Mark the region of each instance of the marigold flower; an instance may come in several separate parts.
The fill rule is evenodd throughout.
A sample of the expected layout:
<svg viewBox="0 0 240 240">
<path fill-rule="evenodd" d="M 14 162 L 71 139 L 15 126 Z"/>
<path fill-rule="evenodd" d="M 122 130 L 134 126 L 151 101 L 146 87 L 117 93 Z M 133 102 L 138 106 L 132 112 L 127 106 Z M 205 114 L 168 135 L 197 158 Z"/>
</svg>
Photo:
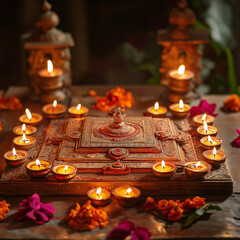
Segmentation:
<svg viewBox="0 0 240 240">
<path fill-rule="evenodd" d="M 179 204 L 172 200 L 167 201 L 169 200 L 160 200 L 158 203 L 157 207 L 159 211 L 160 211 L 162 215 L 167 215 L 171 210 L 174 206 L 175 205 Z"/>
<path fill-rule="evenodd" d="M 185 213 L 189 212 L 190 209 L 198 209 L 206 204 L 205 202 L 205 198 L 202 198 L 198 196 L 195 196 L 192 200 L 188 198 L 189 199 L 187 199 L 183 202 L 180 204 L 180 207 L 184 210 L 184 214 Z"/>
<path fill-rule="evenodd" d="M 95 90 L 91 90 L 88 92 L 88 96 L 96 96 L 97 94 Z"/>
<path fill-rule="evenodd" d="M 227 111 L 237 112 L 240 111 L 240 97 L 236 94 L 232 94 L 230 97 L 224 100 L 224 110 Z"/>
<path fill-rule="evenodd" d="M 168 220 L 171 221 L 176 221 L 180 219 L 181 219 L 182 215 L 182 214 L 184 211 L 179 205 L 175 204 L 173 208 L 171 209 L 169 214 L 168 215 Z"/>
<path fill-rule="evenodd" d="M 0 99 L 0 110 L 7 110 L 7 109 L 12 111 L 21 109 L 22 108 L 22 104 L 19 99 L 13 96 L 8 97 L 10 98 L 2 97 Z"/>
<path fill-rule="evenodd" d="M 0 202 L 0 220 L 1 222 L 4 218 L 6 214 L 6 213 L 10 211 L 9 207 L 10 205 L 8 202 L 7 204 L 5 200 L 4 200 Z"/>
<path fill-rule="evenodd" d="M 155 201 L 152 197 L 147 197 L 146 201 L 145 202 L 142 207 L 144 210 L 151 210 L 156 208 L 157 206 L 156 202 Z"/>
</svg>

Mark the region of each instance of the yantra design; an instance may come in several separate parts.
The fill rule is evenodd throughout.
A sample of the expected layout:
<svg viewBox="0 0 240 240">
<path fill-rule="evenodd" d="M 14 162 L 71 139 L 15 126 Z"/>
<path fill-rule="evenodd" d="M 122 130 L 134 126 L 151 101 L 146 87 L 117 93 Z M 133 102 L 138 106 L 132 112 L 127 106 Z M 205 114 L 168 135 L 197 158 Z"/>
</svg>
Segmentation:
<svg viewBox="0 0 240 240">
<path fill-rule="evenodd" d="M 144 129 L 153 127 L 154 131 L 164 131 L 170 134 L 177 134 L 183 136 L 187 139 L 186 143 L 182 145 L 177 144 L 174 140 L 160 141 L 155 138 L 151 138 L 147 144 L 143 144 L 145 135 L 141 139 L 130 141 L 128 147 L 130 153 L 128 157 L 122 161 L 130 167 L 132 173 L 128 175 L 102 175 L 102 167 L 114 161 L 108 157 L 107 152 L 111 147 L 126 147 L 123 143 L 117 144 L 113 143 L 100 142 L 96 139 L 91 138 L 92 127 L 88 127 L 98 121 L 105 121 L 104 118 L 90 118 L 86 121 L 87 125 L 84 125 L 84 119 L 76 118 L 52 120 L 48 126 L 43 124 L 35 135 L 38 145 L 29 151 L 29 160 L 21 166 L 17 168 L 12 168 L 6 167 L 2 175 L 0 187 L 0 194 L 6 195 L 27 194 L 31 194 L 34 192 L 45 195 L 85 195 L 89 189 L 99 186 L 105 187 L 110 190 L 116 186 L 129 184 L 137 186 L 142 190 L 143 194 L 162 195 L 193 194 L 228 194 L 232 193 L 232 180 L 228 170 L 227 163 L 222 165 L 219 169 L 214 169 L 206 176 L 201 180 L 191 180 L 186 177 L 183 169 L 179 169 L 176 175 L 169 180 L 162 180 L 154 176 L 151 172 L 151 168 L 153 164 L 161 159 L 178 163 L 195 160 L 202 160 L 202 150 L 199 144 L 199 140 L 190 128 L 187 120 L 178 120 L 173 122 L 168 118 L 161 119 L 141 118 L 134 118 Z M 49 161 L 54 165 L 67 163 L 75 165 L 78 169 L 77 175 L 70 181 L 66 183 L 61 183 L 54 179 L 51 173 L 47 178 L 39 180 L 31 180 L 26 173 L 25 166 L 29 161 L 37 158 Z M 64 136 L 64 139 L 59 146 L 49 142 L 49 137 L 57 134 Z M 139 149 L 142 143 L 143 149 Z M 84 134 L 83 128 L 87 129 Z"/>
</svg>

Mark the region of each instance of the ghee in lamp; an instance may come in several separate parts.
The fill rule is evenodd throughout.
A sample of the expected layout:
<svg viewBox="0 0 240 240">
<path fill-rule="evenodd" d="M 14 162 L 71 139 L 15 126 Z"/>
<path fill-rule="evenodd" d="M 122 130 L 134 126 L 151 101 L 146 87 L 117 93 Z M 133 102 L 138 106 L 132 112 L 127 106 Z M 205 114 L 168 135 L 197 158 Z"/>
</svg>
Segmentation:
<svg viewBox="0 0 240 240">
<path fill-rule="evenodd" d="M 13 140 L 14 145 L 18 148 L 21 149 L 30 149 L 35 144 L 36 140 L 35 138 L 31 136 L 27 136 L 27 138 L 25 134 L 24 134 L 21 136 L 15 137 Z"/>
<path fill-rule="evenodd" d="M 36 127 L 24 124 L 22 125 L 20 125 L 13 128 L 13 133 L 17 135 L 21 135 L 25 134 L 26 135 L 30 135 L 36 133 L 37 129 Z"/>
<path fill-rule="evenodd" d="M 218 129 L 216 127 L 212 126 L 208 126 L 206 121 L 204 119 L 203 124 L 203 125 L 198 127 L 197 130 L 198 136 L 202 137 L 205 136 L 209 135 L 210 136 L 216 136 L 218 131 Z"/>
<path fill-rule="evenodd" d="M 203 161 L 199 161 L 197 162 L 189 162 L 185 164 L 185 172 L 188 177 L 195 178 L 201 178 L 208 174 L 211 169 L 211 165 Z"/>
<path fill-rule="evenodd" d="M 155 163 L 157 164 L 153 165 L 152 170 L 155 176 L 162 178 L 169 178 L 173 176 L 176 171 L 176 166 L 174 164 L 170 163 L 165 163 L 162 159 L 161 163 Z"/>
<path fill-rule="evenodd" d="M 182 100 L 181 98 L 179 102 L 180 103 L 171 104 L 169 107 L 169 108 L 171 111 L 174 117 L 180 118 L 185 117 L 187 116 L 190 109 L 190 105 L 186 104 L 185 105 L 183 101 Z"/>
<path fill-rule="evenodd" d="M 53 171 L 53 174 L 56 179 L 60 181 L 67 181 L 71 179 L 76 175 L 77 169 L 75 166 L 71 165 L 58 165 L 54 167 L 52 171 Z"/>
<path fill-rule="evenodd" d="M 222 151 L 216 150 L 216 149 L 214 146 L 213 150 L 208 150 L 204 152 L 203 153 L 204 160 L 210 164 L 214 167 L 218 167 L 225 162 L 226 157 L 226 153 Z"/>
<path fill-rule="evenodd" d="M 31 178 L 42 178 L 46 176 L 50 171 L 51 167 L 51 163 L 47 161 L 43 160 L 36 159 L 36 161 L 33 161 L 29 163 L 26 165 L 26 169 L 28 174 Z"/>
<path fill-rule="evenodd" d="M 138 200 L 141 195 L 141 191 L 139 188 L 132 186 L 120 186 L 122 187 L 117 187 L 113 189 L 112 193 L 115 198 L 120 206 L 123 207 L 131 207 L 135 206 Z"/>
<path fill-rule="evenodd" d="M 203 148 L 206 149 L 213 149 L 215 146 L 218 150 L 221 147 L 222 141 L 220 138 L 216 137 L 212 137 L 208 135 L 209 136 L 206 136 L 200 139 L 200 142 Z"/>
<path fill-rule="evenodd" d="M 192 120 L 193 126 L 197 127 L 201 126 L 204 122 L 205 120 L 208 125 L 212 125 L 215 119 L 216 118 L 210 115 L 208 115 L 205 113 L 203 114 L 202 114 L 194 116 Z"/>
<path fill-rule="evenodd" d="M 103 206 L 108 205 L 111 199 L 111 194 L 107 189 L 99 187 L 100 188 L 96 188 L 89 190 L 87 194 L 93 205 L 98 206 Z"/>
<path fill-rule="evenodd" d="M 57 100 L 54 100 L 52 104 L 48 104 L 44 106 L 42 110 L 44 114 L 45 117 L 50 118 L 58 118 L 63 117 L 64 114 L 66 110 L 66 107 L 63 105 L 58 103 Z"/>
<path fill-rule="evenodd" d="M 25 112 L 25 114 L 20 116 L 19 119 L 20 122 L 24 124 L 28 124 L 32 126 L 36 126 L 39 125 L 43 118 L 44 117 L 40 114 L 36 113 L 31 113 L 29 109 L 26 109 Z"/>
<path fill-rule="evenodd" d="M 22 150 L 17 150 L 17 152 L 15 148 L 13 148 L 12 151 L 9 151 L 4 154 L 5 161 L 7 165 L 12 167 L 16 167 L 25 162 L 27 158 L 28 153 L 27 152 Z"/>
<path fill-rule="evenodd" d="M 79 104 L 76 106 L 71 107 L 68 109 L 68 113 L 69 113 L 71 117 L 83 117 L 87 115 L 89 111 L 89 109 L 85 107 L 80 104 Z"/>
<path fill-rule="evenodd" d="M 167 112 L 167 108 L 163 107 L 164 106 L 159 106 L 159 104 L 157 101 L 154 105 L 154 106 L 148 108 L 147 110 L 149 114 L 153 117 L 161 117 L 165 116 L 165 115 Z"/>
</svg>

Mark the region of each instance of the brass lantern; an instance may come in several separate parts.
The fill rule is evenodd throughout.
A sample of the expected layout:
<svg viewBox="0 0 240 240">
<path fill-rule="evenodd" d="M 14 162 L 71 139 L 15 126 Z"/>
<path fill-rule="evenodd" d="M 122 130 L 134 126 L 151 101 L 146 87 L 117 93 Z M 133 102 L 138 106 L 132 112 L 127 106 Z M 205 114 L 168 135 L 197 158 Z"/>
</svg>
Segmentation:
<svg viewBox="0 0 240 240">
<path fill-rule="evenodd" d="M 24 47 L 27 53 L 28 68 L 27 72 L 30 82 L 30 86 L 32 87 L 34 96 L 39 96 L 42 102 L 52 102 L 53 98 L 59 101 L 63 101 L 66 97 L 65 93 L 64 88 L 71 86 L 71 58 L 70 47 L 74 47 L 74 42 L 72 37 L 70 33 L 65 33 L 55 27 L 59 25 L 59 18 L 57 14 L 51 10 L 51 5 L 46 1 L 44 1 L 42 7 L 42 12 L 35 23 L 36 29 L 35 31 L 29 34 L 25 34 L 22 36 Z M 57 80 L 53 81 L 49 84 L 46 83 L 49 81 L 44 81 L 39 77 L 39 73 L 42 69 L 46 69 L 48 59 L 51 60 L 54 68 L 61 69 L 62 73 Z"/>
</svg>

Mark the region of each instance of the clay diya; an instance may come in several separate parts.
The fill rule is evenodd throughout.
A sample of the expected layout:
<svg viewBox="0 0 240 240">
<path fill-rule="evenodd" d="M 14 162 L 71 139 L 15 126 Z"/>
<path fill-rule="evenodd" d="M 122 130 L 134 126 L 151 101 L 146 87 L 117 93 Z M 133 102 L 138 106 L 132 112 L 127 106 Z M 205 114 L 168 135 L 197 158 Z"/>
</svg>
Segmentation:
<svg viewBox="0 0 240 240">
<path fill-rule="evenodd" d="M 164 106 L 159 106 L 159 104 L 157 101 L 154 105 L 154 106 L 149 107 L 147 110 L 150 116 L 151 115 L 153 117 L 163 117 L 165 116 L 167 112 L 167 108 L 163 107 Z"/>
<path fill-rule="evenodd" d="M 185 172 L 188 177 L 193 178 L 201 178 L 208 174 L 211 169 L 211 165 L 203 161 L 196 161 L 194 162 L 189 162 L 185 164 Z"/>
<path fill-rule="evenodd" d="M 36 127 L 28 125 L 22 124 L 24 125 L 20 125 L 13 128 L 13 133 L 17 135 L 21 135 L 25 134 L 26 135 L 30 135 L 36 133 L 37 129 Z"/>
<path fill-rule="evenodd" d="M 93 205 L 98 206 L 104 206 L 110 203 L 111 198 L 111 194 L 107 189 L 99 187 L 100 188 L 95 188 L 88 191 L 87 194 Z"/>
<path fill-rule="evenodd" d="M 28 151 L 18 150 L 16 151 L 14 147 L 12 150 L 13 151 L 9 151 L 4 154 L 5 161 L 7 165 L 13 167 L 17 167 L 26 161 L 28 153 L 26 152 Z"/>
<path fill-rule="evenodd" d="M 33 161 L 27 164 L 26 166 L 27 174 L 32 178 L 43 178 L 48 174 L 49 174 L 51 167 L 51 163 L 47 161 L 43 160 L 38 160 L 38 159 L 35 161 Z"/>
<path fill-rule="evenodd" d="M 39 125 L 43 118 L 44 117 L 40 114 L 36 113 L 31 113 L 29 109 L 26 109 L 24 114 L 19 117 L 19 121 L 22 123 L 29 124 L 27 125 L 35 126 Z"/>
<path fill-rule="evenodd" d="M 172 113 L 174 117 L 181 118 L 186 117 L 188 114 L 190 109 L 190 105 L 186 104 L 185 105 L 181 99 L 179 102 L 180 103 L 171 104 L 169 107 L 169 108 Z"/>
<path fill-rule="evenodd" d="M 226 153 L 222 151 L 217 151 L 215 147 L 214 146 L 213 150 L 208 150 L 203 152 L 203 156 L 205 161 L 212 165 L 214 167 L 218 167 L 225 162 L 226 157 Z"/>
<path fill-rule="evenodd" d="M 161 163 L 157 163 L 153 165 L 152 170 L 154 175 L 161 178 L 170 178 L 175 174 L 176 170 L 176 166 L 174 164 L 170 163 L 165 163 L 163 160 Z"/>
<path fill-rule="evenodd" d="M 112 193 L 113 195 L 116 199 L 118 203 L 121 207 L 125 207 L 128 208 L 132 207 L 136 205 L 138 200 L 141 195 L 141 191 L 139 188 L 132 186 L 120 186 L 122 187 L 117 187 L 113 189 Z"/>
<path fill-rule="evenodd" d="M 216 118 L 210 115 L 208 115 L 205 113 L 203 114 L 197 115 L 193 117 L 192 121 L 192 125 L 196 127 L 198 127 L 204 124 L 203 123 L 205 120 L 208 125 L 212 125 L 215 119 Z"/>
<path fill-rule="evenodd" d="M 19 149 L 24 149 L 26 150 L 31 148 L 36 143 L 36 139 L 35 138 L 31 136 L 27 136 L 27 138 L 25 134 L 24 134 L 21 136 L 15 137 L 13 140 L 14 145 Z"/>
<path fill-rule="evenodd" d="M 78 118 L 83 117 L 87 115 L 89 111 L 89 109 L 85 107 L 80 104 L 79 104 L 76 106 L 70 107 L 68 110 L 68 112 L 72 118 L 73 117 Z"/>
<path fill-rule="evenodd" d="M 66 107 L 63 105 L 56 102 L 58 101 L 54 100 L 52 104 L 48 104 L 44 106 L 42 110 L 44 114 L 45 117 L 50 118 L 59 118 L 63 117 L 66 111 Z"/>
<path fill-rule="evenodd" d="M 204 119 L 203 125 L 198 127 L 197 130 L 198 136 L 201 137 L 208 136 L 208 135 L 212 136 L 216 136 L 218 132 L 218 129 L 216 127 L 212 126 L 208 126 L 206 121 Z"/>
<path fill-rule="evenodd" d="M 203 148 L 207 150 L 210 149 L 210 150 L 214 148 L 215 146 L 218 150 L 221 147 L 222 141 L 220 138 L 216 137 L 207 136 L 202 138 L 201 137 L 200 141 Z"/>
<path fill-rule="evenodd" d="M 77 169 L 75 166 L 71 165 L 58 165 L 56 166 L 52 169 L 54 177 L 58 180 L 63 182 L 67 181 L 71 179 L 76 175 Z"/>
</svg>

